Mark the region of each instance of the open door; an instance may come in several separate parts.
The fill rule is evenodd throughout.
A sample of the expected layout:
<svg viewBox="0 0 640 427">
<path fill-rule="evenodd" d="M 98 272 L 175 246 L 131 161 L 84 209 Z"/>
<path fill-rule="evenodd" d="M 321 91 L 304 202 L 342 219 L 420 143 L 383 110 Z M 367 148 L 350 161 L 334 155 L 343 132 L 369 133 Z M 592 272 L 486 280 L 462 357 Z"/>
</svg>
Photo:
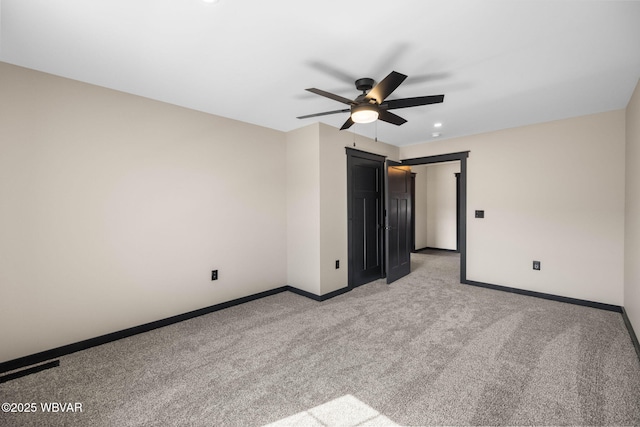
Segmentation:
<svg viewBox="0 0 640 427">
<path fill-rule="evenodd" d="M 411 265 L 410 257 L 411 253 L 411 170 L 409 166 L 403 166 L 399 163 L 387 160 L 386 171 L 386 227 L 386 263 L 387 283 L 391 283 L 400 278 L 410 273 Z"/>
</svg>

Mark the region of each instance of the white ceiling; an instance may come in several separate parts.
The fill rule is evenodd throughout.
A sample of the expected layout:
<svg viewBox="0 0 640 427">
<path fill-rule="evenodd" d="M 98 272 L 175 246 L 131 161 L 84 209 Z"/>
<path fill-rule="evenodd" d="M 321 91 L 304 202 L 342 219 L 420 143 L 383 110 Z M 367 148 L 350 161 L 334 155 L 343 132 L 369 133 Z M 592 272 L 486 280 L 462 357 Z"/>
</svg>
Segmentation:
<svg viewBox="0 0 640 427">
<path fill-rule="evenodd" d="M 296 116 L 344 108 L 343 104 L 303 91 L 311 86 L 354 99 L 359 94 L 352 80 L 368 76 L 378 81 L 394 70 L 410 76 L 388 99 L 445 93 L 445 103 L 393 111 L 409 121 L 400 127 L 382 122 L 357 125 L 348 130 L 399 146 L 432 140 L 433 124 L 442 121 L 442 139 L 564 118 L 624 108 L 640 76 L 640 1 L 531 0 L 327 0 L 319 1 L 283 0 L 220 0 L 216 5 L 197 0 L 0 0 L 0 60 L 22 66 L 283 131 L 299 128 L 317 120 L 338 127 L 348 118 L 347 113 L 299 121 Z"/>
</svg>

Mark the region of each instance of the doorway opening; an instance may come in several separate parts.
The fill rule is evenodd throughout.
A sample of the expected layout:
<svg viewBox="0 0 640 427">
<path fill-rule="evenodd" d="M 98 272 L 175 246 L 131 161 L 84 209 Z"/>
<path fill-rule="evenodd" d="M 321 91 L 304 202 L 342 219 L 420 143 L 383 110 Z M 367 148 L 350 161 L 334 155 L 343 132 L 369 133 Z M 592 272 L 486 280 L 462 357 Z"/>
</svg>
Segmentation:
<svg viewBox="0 0 640 427">
<path fill-rule="evenodd" d="M 413 252 L 418 252 L 426 250 L 437 250 L 453 252 L 459 252 L 458 236 L 459 232 L 459 179 L 460 161 L 411 166 L 412 178 L 412 224 Z"/>
<path fill-rule="evenodd" d="M 460 162 L 460 171 L 457 180 L 458 193 L 456 199 L 458 213 L 456 221 L 457 248 L 460 253 L 460 282 L 466 281 L 466 187 L 467 178 L 466 161 L 469 151 L 410 159 L 399 162 L 388 161 L 386 157 L 353 149 L 347 148 L 348 260 L 348 287 L 355 287 L 386 276 L 388 284 L 410 273 L 410 254 L 415 248 L 415 242 L 412 235 L 414 220 L 411 199 L 413 177 L 409 167 L 413 166 L 458 161 Z"/>
<path fill-rule="evenodd" d="M 460 161 L 460 169 L 456 176 L 456 242 L 457 250 L 460 254 L 460 279 L 461 283 L 466 283 L 466 242 L 467 230 L 466 226 L 467 196 L 467 159 L 469 155 L 469 151 L 462 152 L 408 159 L 402 160 L 402 165 L 413 166 L 435 164 L 439 164 L 447 162 Z"/>
</svg>

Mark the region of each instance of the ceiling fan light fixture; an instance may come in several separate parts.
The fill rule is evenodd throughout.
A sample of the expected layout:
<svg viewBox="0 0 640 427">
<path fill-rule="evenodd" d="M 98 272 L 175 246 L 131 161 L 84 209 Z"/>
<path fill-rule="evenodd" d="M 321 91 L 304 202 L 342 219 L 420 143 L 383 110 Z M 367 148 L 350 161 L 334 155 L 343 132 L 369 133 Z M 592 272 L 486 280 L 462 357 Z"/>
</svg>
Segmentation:
<svg viewBox="0 0 640 427">
<path fill-rule="evenodd" d="M 370 123 L 375 121 L 378 119 L 379 115 L 377 108 L 372 105 L 359 105 L 353 107 L 351 113 L 351 119 L 356 123 Z"/>
<path fill-rule="evenodd" d="M 408 77 L 403 74 L 393 71 L 377 84 L 371 78 L 356 79 L 356 88 L 364 92 L 352 100 L 348 98 L 315 88 L 305 89 L 310 92 L 350 106 L 350 108 L 307 115 L 296 117 L 302 119 L 339 113 L 350 112 L 349 118 L 345 121 L 340 130 L 348 129 L 355 123 L 370 123 L 378 120 L 398 126 L 405 124 L 407 120 L 389 111 L 395 109 L 442 103 L 445 95 L 436 95 L 386 100 L 389 95 Z"/>
</svg>

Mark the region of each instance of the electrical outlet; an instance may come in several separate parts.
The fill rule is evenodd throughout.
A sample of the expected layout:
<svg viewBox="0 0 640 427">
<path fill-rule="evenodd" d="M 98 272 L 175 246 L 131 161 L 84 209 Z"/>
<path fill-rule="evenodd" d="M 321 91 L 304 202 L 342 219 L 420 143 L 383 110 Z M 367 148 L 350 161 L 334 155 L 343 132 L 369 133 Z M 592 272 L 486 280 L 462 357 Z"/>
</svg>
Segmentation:
<svg viewBox="0 0 640 427">
<path fill-rule="evenodd" d="M 340 264 L 339 260 L 336 260 L 335 263 L 335 269 L 339 269 L 340 268 Z"/>
<path fill-rule="evenodd" d="M 533 269 L 536 270 L 541 270 L 541 262 L 539 261 L 533 261 Z"/>
<path fill-rule="evenodd" d="M 213 270 L 211 274 L 211 278 L 212 282 L 214 280 L 218 280 L 218 270 Z"/>
<path fill-rule="evenodd" d="M 484 218 L 484 210 L 476 210 L 475 213 L 475 218 Z"/>
</svg>

